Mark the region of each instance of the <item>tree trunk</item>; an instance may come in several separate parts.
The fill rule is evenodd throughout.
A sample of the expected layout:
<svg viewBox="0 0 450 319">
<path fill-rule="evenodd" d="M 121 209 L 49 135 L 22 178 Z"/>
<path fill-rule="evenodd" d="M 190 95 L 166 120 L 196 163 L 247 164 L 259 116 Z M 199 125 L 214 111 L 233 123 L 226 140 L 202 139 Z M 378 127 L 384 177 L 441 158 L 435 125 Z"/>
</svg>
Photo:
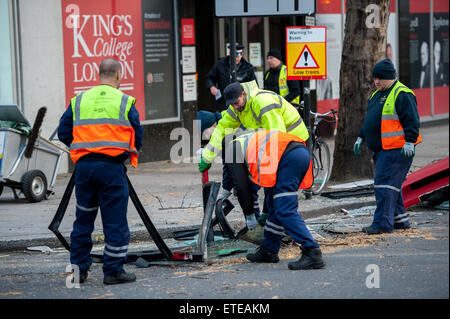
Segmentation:
<svg viewBox="0 0 450 319">
<path fill-rule="evenodd" d="M 373 174 L 373 165 L 371 161 L 371 153 L 363 143 L 361 149 L 361 156 L 354 156 L 353 151 L 353 146 L 363 122 L 366 112 L 368 99 L 375 89 L 371 75 L 374 65 L 385 57 L 387 28 L 390 10 L 389 0 L 361 0 L 347 0 L 347 6 L 344 39 L 340 72 L 340 88 L 339 111 L 337 134 L 335 140 L 334 156 L 332 174 L 330 178 L 331 182 L 346 182 L 363 178 L 371 178 Z"/>
</svg>

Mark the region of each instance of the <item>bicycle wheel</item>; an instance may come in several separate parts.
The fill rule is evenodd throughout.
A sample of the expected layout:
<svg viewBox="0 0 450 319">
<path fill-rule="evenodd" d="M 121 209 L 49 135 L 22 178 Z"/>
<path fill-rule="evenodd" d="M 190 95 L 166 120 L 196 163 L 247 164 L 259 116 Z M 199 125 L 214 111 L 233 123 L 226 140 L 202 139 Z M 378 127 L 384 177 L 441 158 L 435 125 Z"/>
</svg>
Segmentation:
<svg viewBox="0 0 450 319">
<path fill-rule="evenodd" d="M 311 190 L 314 195 L 319 195 L 322 191 L 327 183 L 330 176 L 330 153 L 328 145 L 323 141 L 317 138 L 316 142 L 316 146 L 314 148 L 312 156 L 313 169 L 314 183 Z"/>
</svg>

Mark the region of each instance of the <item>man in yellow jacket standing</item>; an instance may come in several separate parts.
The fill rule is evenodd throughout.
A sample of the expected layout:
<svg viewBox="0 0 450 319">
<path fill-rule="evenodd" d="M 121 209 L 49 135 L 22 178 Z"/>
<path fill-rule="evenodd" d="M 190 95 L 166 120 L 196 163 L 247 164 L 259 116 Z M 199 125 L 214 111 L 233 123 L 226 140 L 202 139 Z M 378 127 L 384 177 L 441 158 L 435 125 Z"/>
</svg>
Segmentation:
<svg viewBox="0 0 450 319">
<path fill-rule="evenodd" d="M 258 89 L 256 81 L 241 83 L 235 82 L 227 86 L 224 91 L 224 94 L 228 108 L 219 122 L 209 142 L 206 146 L 199 167 L 207 169 L 215 158 L 222 152 L 222 141 L 225 136 L 235 132 L 242 125 L 248 129 L 254 129 L 261 128 L 277 130 L 289 133 L 299 137 L 305 141 L 309 138 L 309 134 L 305 125 L 301 117 L 298 112 L 289 102 L 279 95 L 271 91 Z"/>
</svg>

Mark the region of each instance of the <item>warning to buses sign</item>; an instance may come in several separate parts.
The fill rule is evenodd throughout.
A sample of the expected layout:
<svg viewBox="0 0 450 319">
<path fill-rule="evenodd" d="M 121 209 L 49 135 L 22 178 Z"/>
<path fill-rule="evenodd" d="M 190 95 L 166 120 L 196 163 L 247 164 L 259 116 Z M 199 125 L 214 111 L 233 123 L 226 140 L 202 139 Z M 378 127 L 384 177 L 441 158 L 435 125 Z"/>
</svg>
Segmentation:
<svg viewBox="0 0 450 319">
<path fill-rule="evenodd" d="M 287 77 L 288 80 L 299 80 L 322 79 L 326 79 L 327 75 L 326 68 L 326 26 L 316 26 L 314 27 L 286 27 L 286 55 Z"/>
</svg>

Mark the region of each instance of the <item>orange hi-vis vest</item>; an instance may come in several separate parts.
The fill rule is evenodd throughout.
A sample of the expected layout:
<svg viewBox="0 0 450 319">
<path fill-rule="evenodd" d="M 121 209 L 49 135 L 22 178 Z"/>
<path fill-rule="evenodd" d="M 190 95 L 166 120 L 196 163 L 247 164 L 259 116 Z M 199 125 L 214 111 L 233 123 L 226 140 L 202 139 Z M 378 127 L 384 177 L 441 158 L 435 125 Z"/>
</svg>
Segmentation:
<svg viewBox="0 0 450 319">
<path fill-rule="evenodd" d="M 383 150 L 397 149 L 403 147 L 405 143 L 405 137 L 403 128 L 400 122 L 399 118 L 395 109 L 395 104 L 398 94 L 402 92 L 412 93 L 415 96 L 414 92 L 403 84 L 398 81 L 391 90 L 387 97 L 383 106 L 382 112 L 381 129 L 381 136 L 382 146 Z M 421 133 L 419 129 L 419 135 L 414 145 L 422 142 Z M 378 90 L 371 95 L 369 100 L 373 97 Z"/>
<path fill-rule="evenodd" d="M 70 156 L 75 164 L 82 156 L 92 153 L 99 153 L 114 157 L 120 155 L 125 151 L 129 151 L 131 163 L 133 167 L 137 167 L 138 161 L 138 153 L 135 147 L 135 132 L 128 119 L 128 113 L 135 102 L 135 98 L 127 95 L 119 90 L 108 85 L 100 85 L 75 96 L 71 101 L 71 105 L 73 113 L 73 140 L 70 146 Z"/>
<path fill-rule="evenodd" d="M 263 187 L 271 187 L 275 186 L 276 182 L 278 166 L 281 158 L 290 142 L 299 142 L 306 146 L 305 141 L 294 135 L 280 131 L 270 130 L 259 130 L 242 137 L 246 140 L 240 143 L 243 147 L 243 153 L 246 159 L 252 182 Z M 313 184 L 312 160 L 310 164 L 307 172 L 299 188 L 304 189 L 310 188 Z M 240 140 L 239 136 L 236 140 Z"/>
</svg>

